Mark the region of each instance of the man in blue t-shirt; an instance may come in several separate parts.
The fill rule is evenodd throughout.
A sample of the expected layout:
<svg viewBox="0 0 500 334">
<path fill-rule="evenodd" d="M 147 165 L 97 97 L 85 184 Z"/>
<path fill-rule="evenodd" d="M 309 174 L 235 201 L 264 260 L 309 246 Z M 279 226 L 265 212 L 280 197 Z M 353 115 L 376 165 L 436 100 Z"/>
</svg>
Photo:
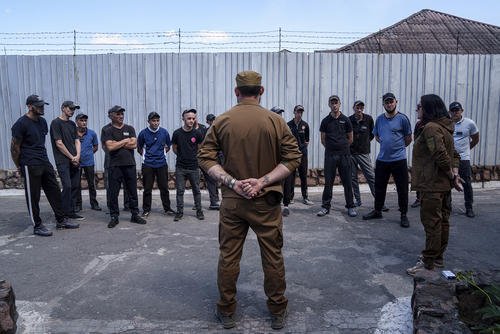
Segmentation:
<svg viewBox="0 0 500 334">
<path fill-rule="evenodd" d="M 392 174 L 397 189 L 399 210 L 401 214 L 400 223 L 401 227 L 409 227 L 409 221 L 407 217 L 408 203 L 408 175 L 406 147 L 412 142 L 412 134 L 410 121 L 407 116 L 397 111 L 397 101 L 393 93 L 387 93 L 383 95 L 383 105 L 386 112 L 377 117 L 373 131 L 375 138 L 380 144 L 380 150 L 376 161 L 375 174 L 375 201 L 374 210 L 362 217 L 366 220 L 378 218 L 382 218 L 382 210 L 384 206 L 388 182 Z"/>
<path fill-rule="evenodd" d="M 184 202 L 184 197 L 186 179 L 188 179 L 192 188 L 196 211 L 196 215 L 199 220 L 203 220 L 204 216 L 201 204 L 200 179 L 200 175 L 197 156 L 198 147 L 203 141 L 203 135 L 200 131 L 195 129 L 196 112 L 195 108 L 182 111 L 183 126 L 174 131 L 172 138 L 172 147 L 174 152 L 177 156 L 176 161 L 176 178 L 175 182 L 176 186 L 176 195 L 177 213 L 175 214 L 174 221 L 178 221 L 183 218 Z"/>
<path fill-rule="evenodd" d="M 153 185 L 156 177 L 157 185 L 160 191 L 160 196 L 165 214 L 175 214 L 171 207 L 168 188 L 168 167 L 165 155 L 170 149 L 171 143 L 170 136 L 167 130 L 160 126 L 160 115 L 154 111 L 148 114 L 148 122 L 149 126 L 141 131 L 137 139 L 137 151 L 142 157 L 143 161 L 142 165 L 143 197 L 143 211 L 142 216 L 147 217 L 150 213 L 151 209 Z"/>
<path fill-rule="evenodd" d="M 95 169 L 95 162 L 94 155 L 98 148 L 98 139 L 95 132 L 87 127 L 88 116 L 86 114 L 80 113 L 75 118 L 77 126 L 77 134 L 80 141 L 80 187 L 77 195 L 76 208 L 77 212 L 82 210 L 81 180 L 81 176 L 84 172 L 88 185 L 89 197 L 92 210 L 100 211 L 102 210 L 99 205 L 96 198 Z"/>
<path fill-rule="evenodd" d="M 14 163 L 19 170 L 24 180 L 25 195 L 31 220 L 34 227 L 34 234 L 41 236 L 51 236 L 52 232 L 45 227 L 40 217 L 39 201 L 42 187 L 56 218 L 56 228 L 61 229 L 66 229 L 79 228 L 78 224 L 70 222 L 65 216 L 62 206 L 60 190 L 59 186 L 57 182 L 54 169 L 48 158 L 45 146 L 45 139 L 48 132 L 48 128 L 46 120 L 42 117 L 44 114 L 44 108 L 47 103 L 37 95 L 29 95 L 26 101 L 28 111 L 25 115 L 21 116 L 12 127 L 11 155 Z"/>
</svg>

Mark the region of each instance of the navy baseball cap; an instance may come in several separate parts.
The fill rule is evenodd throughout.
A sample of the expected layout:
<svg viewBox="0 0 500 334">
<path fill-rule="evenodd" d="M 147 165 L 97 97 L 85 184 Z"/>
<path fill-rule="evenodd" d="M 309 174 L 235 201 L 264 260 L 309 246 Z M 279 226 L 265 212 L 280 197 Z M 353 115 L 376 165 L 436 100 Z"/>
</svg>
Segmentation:
<svg viewBox="0 0 500 334">
<path fill-rule="evenodd" d="M 389 93 L 384 94 L 382 98 L 382 99 L 384 102 L 388 99 L 392 99 L 396 100 L 396 98 L 394 94 L 389 92 Z"/>
<path fill-rule="evenodd" d="M 83 113 L 78 113 L 80 114 L 76 115 L 75 119 L 78 120 L 83 118 L 88 119 L 88 116 L 87 115 Z"/>
<path fill-rule="evenodd" d="M 449 110 L 451 111 L 452 110 L 461 110 L 463 109 L 461 104 L 460 103 L 455 101 L 456 102 L 452 102 L 449 106 Z"/>
</svg>

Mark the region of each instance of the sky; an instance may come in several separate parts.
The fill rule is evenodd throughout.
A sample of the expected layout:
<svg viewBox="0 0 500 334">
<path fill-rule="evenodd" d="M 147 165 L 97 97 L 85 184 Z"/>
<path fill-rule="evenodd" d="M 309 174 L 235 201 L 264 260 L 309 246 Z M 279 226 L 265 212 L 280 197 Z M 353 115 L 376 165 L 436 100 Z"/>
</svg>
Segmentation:
<svg viewBox="0 0 500 334">
<path fill-rule="evenodd" d="M 183 32 L 195 31 L 201 33 L 189 40 L 194 43 L 210 40 L 215 41 L 231 41 L 224 32 L 276 32 L 280 27 L 284 31 L 304 31 L 337 32 L 336 43 L 345 44 L 389 26 L 423 9 L 431 9 L 482 22 L 500 26 L 500 0 L 479 0 L 475 1 L 453 0 L 414 1 L 392 0 L 352 0 L 348 1 L 330 0 L 280 0 L 272 1 L 268 0 L 232 1 L 223 0 L 201 1 L 179 0 L 175 1 L 159 0 L 97 0 L 67 1 L 0 0 L 0 48 L 7 49 L 23 48 L 19 46 L 5 46 L 6 43 L 26 43 L 36 41 L 30 38 L 35 35 L 9 35 L 4 33 L 69 32 L 75 30 L 79 32 L 121 33 L 162 32 L 171 33 L 162 40 L 171 40 L 174 49 L 178 28 Z M 109 42 L 138 44 L 152 42 L 151 47 L 159 40 L 148 39 L 143 36 L 99 35 L 78 36 L 78 43 L 96 43 Z M 73 36 L 69 34 L 56 38 L 37 38 L 38 42 L 57 42 L 72 43 Z M 318 37 L 322 34 L 309 34 L 302 39 L 307 40 L 313 36 Z M 199 51 L 203 51 L 204 45 L 200 45 Z M 48 46 L 32 46 L 40 49 Z M 342 35 L 351 39 L 341 39 Z M 208 33 L 217 32 L 215 36 Z M 249 49 L 254 47 L 249 43 Z"/>
</svg>

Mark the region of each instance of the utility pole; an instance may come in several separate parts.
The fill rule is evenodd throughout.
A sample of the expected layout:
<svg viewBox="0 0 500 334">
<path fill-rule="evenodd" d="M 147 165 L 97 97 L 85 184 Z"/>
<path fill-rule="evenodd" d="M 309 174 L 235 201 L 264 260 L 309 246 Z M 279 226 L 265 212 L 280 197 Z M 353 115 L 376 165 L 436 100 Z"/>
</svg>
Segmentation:
<svg viewBox="0 0 500 334">
<path fill-rule="evenodd" d="M 181 30 L 179 27 L 178 32 L 178 53 L 182 52 L 181 51 Z"/>
<path fill-rule="evenodd" d="M 278 52 L 282 51 L 281 50 L 281 27 L 279 27 L 279 32 L 278 30 L 279 34 L 279 45 Z"/>
<path fill-rule="evenodd" d="M 76 30 L 74 30 L 74 43 L 73 48 L 74 46 L 74 52 L 73 56 L 76 56 Z"/>
</svg>

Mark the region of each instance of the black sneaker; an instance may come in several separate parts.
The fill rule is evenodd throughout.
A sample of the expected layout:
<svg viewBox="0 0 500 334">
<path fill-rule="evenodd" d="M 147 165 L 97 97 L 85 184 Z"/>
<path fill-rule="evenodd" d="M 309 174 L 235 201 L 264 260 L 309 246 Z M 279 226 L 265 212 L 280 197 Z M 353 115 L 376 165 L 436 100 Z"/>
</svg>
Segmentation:
<svg viewBox="0 0 500 334">
<path fill-rule="evenodd" d="M 363 220 L 378 219 L 382 218 L 382 214 L 381 212 L 376 210 L 372 210 L 371 212 L 365 215 L 362 216 Z"/>
<path fill-rule="evenodd" d="M 211 204 L 208 209 L 211 210 L 218 210 L 220 209 L 220 205 L 218 204 Z"/>
<path fill-rule="evenodd" d="M 466 211 L 465 215 L 470 218 L 474 218 L 475 216 L 475 214 L 472 208 L 468 208 L 470 209 L 466 209 Z"/>
<path fill-rule="evenodd" d="M 202 210 L 197 210 L 196 215 L 196 217 L 200 220 L 204 220 L 205 216 L 204 218 L 204 214 Z"/>
<path fill-rule="evenodd" d="M 85 219 L 84 217 L 75 213 L 70 214 L 66 215 L 67 218 L 75 220 L 79 220 L 80 221 Z"/>
<path fill-rule="evenodd" d="M 119 220 L 118 217 L 114 216 L 112 216 L 110 222 L 108 224 L 108 228 L 113 228 L 117 225 L 119 224 Z"/>
<path fill-rule="evenodd" d="M 164 213 L 166 215 L 174 215 L 177 213 L 174 211 L 170 208 L 169 208 L 165 210 Z"/>
<path fill-rule="evenodd" d="M 285 311 L 284 310 L 283 314 L 277 315 L 274 314 L 272 315 L 271 326 L 272 329 L 277 330 L 284 328 L 285 324 L 286 316 L 287 318 L 288 312 L 286 308 Z"/>
<path fill-rule="evenodd" d="M 401 217 L 400 221 L 400 225 L 401 227 L 408 228 L 410 225 L 409 221 L 406 215 L 407 214 L 402 214 Z"/>
<path fill-rule="evenodd" d="M 56 223 L 56 228 L 59 229 L 74 229 L 79 228 L 79 224 L 77 223 L 70 222 L 66 217 L 63 221 Z"/>
<path fill-rule="evenodd" d="M 139 224 L 143 225 L 147 223 L 147 221 L 138 215 L 132 215 L 130 221 L 133 223 Z"/>
<path fill-rule="evenodd" d="M 143 210 L 142 217 L 144 217 L 145 218 L 149 216 L 150 215 L 150 211 L 149 210 L 145 210 L 144 212 Z"/>
<path fill-rule="evenodd" d="M 388 212 L 389 210 L 389 208 L 384 205 L 381 210 L 383 212 Z"/>
<path fill-rule="evenodd" d="M 174 221 L 177 221 L 181 220 L 183 216 L 183 212 L 182 211 L 178 211 L 175 215 L 174 217 Z"/>
<path fill-rule="evenodd" d="M 45 237 L 52 236 L 52 232 L 46 228 L 43 224 L 42 224 L 39 225 L 34 227 L 34 235 L 42 236 Z"/>
<path fill-rule="evenodd" d="M 97 211 L 102 211 L 102 210 L 98 205 L 96 206 L 92 206 L 91 209 Z"/>
<path fill-rule="evenodd" d="M 414 203 L 411 204 L 412 209 L 413 208 L 416 208 L 420 206 L 421 204 L 420 205 L 420 201 L 419 199 L 415 199 Z"/>
<path fill-rule="evenodd" d="M 216 318 L 220 321 L 224 329 L 230 329 L 235 327 L 236 325 L 236 323 L 233 317 L 233 315 L 226 315 L 222 314 L 217 310 L 216 309 L 215 314 Z"/>
</svg>

